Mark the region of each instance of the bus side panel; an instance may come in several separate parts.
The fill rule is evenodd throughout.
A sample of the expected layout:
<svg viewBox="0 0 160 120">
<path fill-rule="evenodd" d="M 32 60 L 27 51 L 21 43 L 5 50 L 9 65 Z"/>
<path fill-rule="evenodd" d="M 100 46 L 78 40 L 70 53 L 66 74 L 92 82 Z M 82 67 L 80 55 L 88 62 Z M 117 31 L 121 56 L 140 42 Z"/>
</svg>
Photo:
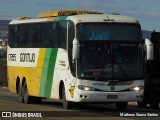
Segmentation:
<svg viewBox="0 0 160 120">
<path fill-rule="evenodd" d="M 66 60 L 67 62 L 66 55 L 66 50 L 62 49 L 58 49 L 56 62 L 55 63 L 55 70 L 53 80 L 51 94 L 51 98 L 58 99 L 59 99 L 59 82 L 61 81 L 65 81 L 66 79 L 67 78 L 63 75 L 66 74 L 66 71 L 62 71 L 64 68 L 65 70 L 67 66 L 66 65 Z"/>
<path fill-rule="evenodd" d="M 29 84 L 31 81 L 31 76 L 30 78 L 31 74 L 31 68 L 27 67 L 8 67 L 8 86 L 10 91 L 14 93 L 16 93 L 16 83 L 18 76 L 21 84 L 22 82 L 22 80 L 26 80 L 28 88 L 29 88 L 30 84 Z"/>
<path fill-rule="evenodd" d="M 28 90 L 28 94 L 32 96 L 38 96 L 40 85 L 40 77 L 42 69 L 43 68 L 38 68 L 22 67 L 9 67 L 8 70 L 9 68 L 8 72 L 9 84 L 9 90 L 15 93 L 16 93 L 16 80 L 18 76 L 20 79 L 20 83 L 22 83 L 23 77 L 26 82 Z"/>
<path fill-rule="evenodd" d="M 28 90 L 28 94 L 32 96 L 39 96 L 40 83 L 42 72 L 42 71 L 46 49 L 44 48 L 39 49 L 39 48 L 34 49 L 30 48 L 20 49 L 22 48 L 12 48 L 8 47 L 8 56 L 7 60 L 8 74 L 8 86 L 10 91 L 16 93 L 16 81 L 18 77 L 19 77 L 21 84 L 24 77 L 24 80 L 26 80 Z M 34 62 L 26 61 L 22 61 L 22 58 L 21 53 L 26 53 L 35 54 L 35 60 Z M 24 56 L 23 58 L 25 58 Z"/>
<path fill-rule="evenodd" d="M 16 72 L 14 68 L 13 67 L 9 67 L 6 69 L 8 69 L 7 73 L 8 81 L 8 87 L 9 91 L 14 92 L 12 93 L 16 93 Z M 13 71 L 14 69 L 14 73 Z"/>
<path fill-rule="evenodd" d="M 71 73 L 69 67 L 68 54 L 66 50 L 62 49 L 58 49 L 57 57 L 56 61 L 54 74 L 51 93 L 51 98 L 58 99 L 59 99 L 59 86 L 61 81 L 63 81 L 66 91 L 66 92 L 67 97 L 68 95 L 70 96 L 71 95 L 70 92 L 70 88 L 71 86 L 75 86 L 75 80 L 73 83 L 73 76 L 71 76 Z"/>
<path fill-rule="evenodd" d="M 50 98 L 51 90 L 53 81 L 53 77 L 55 68 L 55 64 L 57 56 L 58 49 L 56 48 L 47 48 L 45 54 L 44 58 L 42 71 L 41 78 L 39 93 L 39 96 L 44 97 Z"/>
<path fill-rule="evenodd" d="M 38 57 L 36 68 L 32 68 L 31 75 L 31 82 L 30 82 L 28 87 L 29 89 L 29 94 L 33 96 L 39 96 L 40 85 L 41 83 L 42 70 L 45 56 L 46 50 L 45 48 L 40 48 L 39 52 Z"/>
<path fill-rule="evenodd" d="M 28 91 L 29 95 L 34 96 L 39 96 L 40 82 L 41 75 L 42 71 L 42 68 L 31 68 L 31 76 L 30 74 L 31 78 L 27 83 L 28 89 Z"/>
</svg>

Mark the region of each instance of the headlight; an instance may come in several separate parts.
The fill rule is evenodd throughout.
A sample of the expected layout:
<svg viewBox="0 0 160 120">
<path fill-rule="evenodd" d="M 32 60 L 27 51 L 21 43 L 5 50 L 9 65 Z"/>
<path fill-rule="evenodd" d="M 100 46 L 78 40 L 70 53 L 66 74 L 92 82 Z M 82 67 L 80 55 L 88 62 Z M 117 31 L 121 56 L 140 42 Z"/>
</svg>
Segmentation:
<svg viewBox="0 0 160 120">
<path fill-rule="evenodd" d="M 92 87 L 80 85 L 77 87 L 81 90 L 89 91 L 93 91 L 96 90 Z"/>
<path fill-rule="evenodd" d="M 145 87 L 141 86 L 135 86 L 137 87 L 132 87 L 131 90 L 135 91 L 139 91 L 143 89 Z"/>
</svg>

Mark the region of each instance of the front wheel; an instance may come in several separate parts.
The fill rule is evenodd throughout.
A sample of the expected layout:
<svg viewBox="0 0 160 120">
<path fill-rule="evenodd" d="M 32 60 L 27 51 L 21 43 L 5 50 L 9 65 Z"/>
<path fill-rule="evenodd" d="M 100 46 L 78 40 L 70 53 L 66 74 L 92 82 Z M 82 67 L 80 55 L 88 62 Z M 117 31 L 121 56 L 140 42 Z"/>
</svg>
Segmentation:
<svg viewBox="0 0 160 120">
<path fill-rule="evenodd" d="M 63 86 L 62 94 L 62 98 L 63 108 L 66 109 L 70 109 L 71 107 L 72 102 L 71 104 L 71 102 L 66 100 L 66 98 L 65 87 Z"/>
<path fill-rule="evenodd" d="M 128 103 L 129 102 L 117 102 L 116 105 L 116 107 L 118 111 L 126 111 Z"/>
</svg>

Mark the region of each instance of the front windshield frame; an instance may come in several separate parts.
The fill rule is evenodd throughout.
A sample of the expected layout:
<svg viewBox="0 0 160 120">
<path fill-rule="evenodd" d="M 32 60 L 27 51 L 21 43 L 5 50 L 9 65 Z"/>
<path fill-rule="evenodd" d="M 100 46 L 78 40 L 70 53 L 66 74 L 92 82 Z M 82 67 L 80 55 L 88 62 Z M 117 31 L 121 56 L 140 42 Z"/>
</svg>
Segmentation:
<svg viewBox="0 0 160 120">
<path fill-rule="evenodd" d="M 141 57 L 142 57 L 141 60 L 141 67 L 142 65 L 141 71 L 141 75 L 137 77 L 132 77 L 125 75 L 125 71 L 124 73 L 125 77 L 113 77 L 113 74 L 112 77 L 108 77 L 106 78 L 102 76 L 104 75 L 100 76 L 100 80 L 104 80 L 106 81 L 107 79 L 112 80 L 113 78 L 113 80 L 117 79 L 115 80 L 119 79 L 124 80 L 129 80 L 142 79 L 144 74 L 144 68 L 143 68 L 144 66 L 143 61 L 144 63 L 144 59 L 143 55 L 144 56 L 143 52 L 142 48 L 143 50 L 143 44 L 142 37 L 141 28 L 139 24 L 131 24 L 125 23 L 125 24 L 130 25 L 135 25 L 139 28 L 137 30 L 138 34 L 137 32 L 138 36 L 138 39 L 134 40 L 121 40 L 123 39 L 119 40 L 112 39 L 108 40 L 85 40 L 87 39 L 82 40 L 78 39 L 78 35 L 77 38 L 81 44 L 81 42 L 82 42 L 86 43 L 84 42 L 92 42 L 90 43 L 94 42 L 92 43 L 100 42 L 104 44 L 106 43 L 107 44 L 130 44 L 128 43 L 133 44 L 131 43 L 136 44 L 142 45 L 141 46 L 141 54 L 142 52 Z M 100 72 L 95 72 L 95 75 L 91 77 L 85 77 L 81 71 L 78 71 L 78 78 L 83 79 L 97 80 L 96 79 L 96 78 L 99 73 Z M 103 69 L 106 69 L 105 66 L 106 68 L 105 64 L 102 69 L 101 67 L 101 70 L 99 70 L 104 72 Z M 78 63 L 78 70 L 80 70 L 80 68 L 79 68 L 81 63 Z M 113 23 L 116 24 L 122 24 L 124 25 L 124 23 Z M 78 34 L 78 30 L 76 28 L 76 30 Z M 112 65 L 112 70 L 113 68 L 113 63 Z M 83 24 L 87 24 L 89 23 L 85 23 Z M 94 23 L 97 24 L 99 23 Z M 106 23 L 109 24 L 111 23 Z M 93 22 L 92 24 L 94 24 Z M 93 72 L 92 74 L 94 74 Z M 78 27 L 78 24 L 77 25 Z"/>
</svg>

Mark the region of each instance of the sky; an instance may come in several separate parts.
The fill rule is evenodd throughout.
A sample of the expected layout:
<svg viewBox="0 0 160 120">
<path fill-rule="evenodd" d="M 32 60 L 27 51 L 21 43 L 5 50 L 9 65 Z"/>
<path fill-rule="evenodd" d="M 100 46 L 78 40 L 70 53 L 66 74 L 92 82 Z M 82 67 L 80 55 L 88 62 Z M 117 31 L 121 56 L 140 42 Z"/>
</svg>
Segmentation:
<svg viewBox="0 0 160 120">
<path fill-rule="evenodd" d="M 67 9 L 81 9 L 94 10 L 99 11 L 105 13 L 118 13 L 122 15 L 125 15 L 135 17 L 140 22 L 142 30 L 148 30 L 152 31 L 155 30 L 159 32 L 160 32 L 160 0 L 0 0 L 0 20 L 11 20 L 15 18 L 25 16 L 29 17 L 34 18 L 41 12 L 45 11 L 49 11 Z"/>
</svg>

